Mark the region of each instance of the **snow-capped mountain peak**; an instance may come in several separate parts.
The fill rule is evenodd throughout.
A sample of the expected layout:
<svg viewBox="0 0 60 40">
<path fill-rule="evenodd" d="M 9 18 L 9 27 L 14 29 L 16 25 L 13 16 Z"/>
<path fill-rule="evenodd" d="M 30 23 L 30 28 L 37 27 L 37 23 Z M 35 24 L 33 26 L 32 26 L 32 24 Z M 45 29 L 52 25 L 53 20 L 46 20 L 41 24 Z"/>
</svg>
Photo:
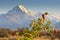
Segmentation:
<svg viewBox="0 0 60 40">
<path fill-rule="evenodd" d="M 27 9 L 22 5 L 17 6 L 19 7 L 19 9 L 26 13 L 29 17 L 30 16 L 34 17 L 36 13 L 30 9 Z"/>
<path fill-rule="evenodd" d="M 28 10 L 22 5 L 17 6 L 19 7 L 19 10 L 20 8 L 23 12 L 28 13 Z"/>
</svg>

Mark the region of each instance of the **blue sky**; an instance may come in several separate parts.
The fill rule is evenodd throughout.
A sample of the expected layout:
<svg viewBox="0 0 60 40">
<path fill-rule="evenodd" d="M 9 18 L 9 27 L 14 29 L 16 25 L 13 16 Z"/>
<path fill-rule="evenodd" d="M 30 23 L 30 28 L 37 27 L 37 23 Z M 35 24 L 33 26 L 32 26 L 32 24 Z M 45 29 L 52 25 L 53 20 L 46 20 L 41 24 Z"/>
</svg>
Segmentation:
<svg viewBox="0 0 60 40">
<path fill-rule="evenodd" d="M 4 12 L 4 14 L 8 11 L 12 9 L 16 6 L 20 4 L 24 5 L 25 7 L 33 10 L 34 11 L 45 12 L 46 11 L 50 13 L 53 13 L 60 14 L 60 0 L 0 0 L 0 14 L 3 14 Z"/>
</svg>

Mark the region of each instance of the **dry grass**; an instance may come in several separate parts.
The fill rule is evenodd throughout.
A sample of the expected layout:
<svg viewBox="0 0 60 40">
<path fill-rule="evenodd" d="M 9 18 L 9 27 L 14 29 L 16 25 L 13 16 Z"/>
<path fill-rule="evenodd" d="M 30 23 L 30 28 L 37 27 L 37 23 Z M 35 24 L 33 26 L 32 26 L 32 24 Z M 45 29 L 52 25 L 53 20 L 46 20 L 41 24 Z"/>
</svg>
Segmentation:
<svg viewBox="0 0 60 40">
<path fill-rule="evenodd" d="M 35 40 L 51 40 L 51 38 L 47 38 L 43 36 L 41 37 L 37 37 L 33 39 Z M 9 38 L 0 38 L 0 40 L 17 40 L 17 37 L 11 37 Z M 53 39 L 56 40 L 60 40 L 57 38 Z"/>
<path fill-rule="evenodd" d="M 33 39 L 36 40 L 53 40 L 51 38 L 47 38 L 41 37 L 42 38 L 38 37 Z M 60 40 L 57 38 L 53 39 L 56 40 Z"/>
</svg>

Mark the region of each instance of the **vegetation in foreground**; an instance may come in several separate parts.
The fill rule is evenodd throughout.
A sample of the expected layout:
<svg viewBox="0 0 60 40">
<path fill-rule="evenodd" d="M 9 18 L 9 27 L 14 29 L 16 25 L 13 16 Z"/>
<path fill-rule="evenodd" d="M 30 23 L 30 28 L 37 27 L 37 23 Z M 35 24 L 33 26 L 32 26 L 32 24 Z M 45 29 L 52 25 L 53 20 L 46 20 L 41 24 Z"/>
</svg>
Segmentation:
<svg viewBox="0 0 60 40">
<path fill-rule="evenodd" d="M 56 30 L 54 25 L 53 25 L 51 21 L 46 19 L 45 16 L 49 15 L 48 14 L 46 11 L 43 15 L 42 13 L 42 18 L 38 18 L 36 21 L 35 19 L 33 20 L 32 21 L 29 27 L 23 28 L 19 28 L 16 30 L 15 31 L 13 30 L 1 28 L 0 31 L 0 38 L 8 38 L 13 36 L 14 38 L 16 35 L 17 39 L 18 40 L 32 40 L 37 37 L 45 36 L 46 38 L 50 37 L 51 39 L 52 40 L 55 38 L 59 38 L 60 40 L 60 31 L 58 31 Z"/>
</svg>

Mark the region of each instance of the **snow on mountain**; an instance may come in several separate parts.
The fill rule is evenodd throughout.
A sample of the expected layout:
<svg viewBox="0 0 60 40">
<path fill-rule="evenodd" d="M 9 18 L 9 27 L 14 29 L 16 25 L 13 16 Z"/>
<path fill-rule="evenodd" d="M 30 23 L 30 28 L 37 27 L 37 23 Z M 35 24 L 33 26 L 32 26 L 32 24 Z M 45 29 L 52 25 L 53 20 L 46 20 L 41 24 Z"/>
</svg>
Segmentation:
<svg viewBox="0 0 60 40">
<path fill-rule="evenodd" d="M 28 15 L 34 17 L 36 13 L 35 13 L 31 10 L 30 9 L 26 9 L 23 5 L 19 5 L 19 9 L 20 9 Z"/>
</svg>

